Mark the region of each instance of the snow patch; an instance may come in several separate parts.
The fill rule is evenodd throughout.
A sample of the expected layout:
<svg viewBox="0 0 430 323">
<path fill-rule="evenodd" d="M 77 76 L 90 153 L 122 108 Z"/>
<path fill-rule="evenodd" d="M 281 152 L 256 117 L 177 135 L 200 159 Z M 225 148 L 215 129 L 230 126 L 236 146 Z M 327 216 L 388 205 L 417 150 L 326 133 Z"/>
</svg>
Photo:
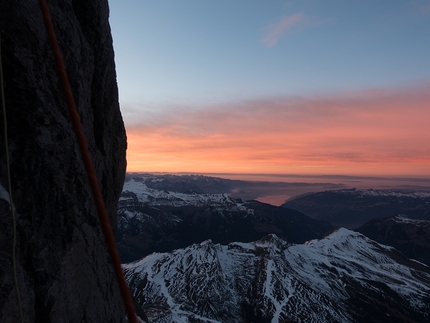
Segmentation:
<svg viewBox="0 0 430 323">
<path fill-rule="evenodd" d="M 430 193 L 428 192 L 414 192 L 406 193 L 389 191 L 369 189 L 367 190 L 358 189 L 354 188 L 355 189 L 347 189 L 337 190 L 333 192 L 351 195 L 355 195 L 363 197 L 366 196 L 381 197 L 390 197 L 403 198 L 407 197 L 412 198 L 418 198 L 425 199 L 430 198 Z"/>
<path fill-rule="evenodd" d="M 190 194 L 181 193 L 163 190 L 163 191 L 149 188 L 142 182 L 131 179 L 124 183 L 123 193 L 127 193 L 130 192 L 135 194 L 139 202 L 154 206 L 166 205 L 175 207 L 191 205 L 196 206 L 210 206 L 218 208 L 219 210 L 230 209 L 241 211 L 245 211 L 249 214 L 253 214 L 253 211 L 245 207 L 246 202 L 239 200 L 235 200 L 231 198 L 226 194 L 198 194 L 194 193 Z M 132 199 L 132 197 L 127 197 L 127 195 L 123 194 L 120 200 L 121 201 Z"/>
<path fill-rule="evenodd" d="M 412 224 L 419 227 L 419 226 L 424 225 L 430 225 L 430 221 L 426 220 L 413 219 L 406 217 L 408 216 L 401 215 L 397 215 L 392 219 L 397 223 L 403 223 Z"/>
</svg>

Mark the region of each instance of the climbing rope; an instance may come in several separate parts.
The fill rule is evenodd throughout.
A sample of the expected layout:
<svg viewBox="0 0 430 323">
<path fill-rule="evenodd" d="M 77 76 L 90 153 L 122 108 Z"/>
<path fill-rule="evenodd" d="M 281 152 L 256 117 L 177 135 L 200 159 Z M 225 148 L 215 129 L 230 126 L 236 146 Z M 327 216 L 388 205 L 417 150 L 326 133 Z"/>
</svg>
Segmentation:
<svg viewBox="0 0 430 323">
<path fill-rule="evenodd" d="M 16 216 L 13 202 L 11 182 L 11 178 L 10 163 L 8 141 L 7 120 L 5 99 L 4 95 L 3 74 L 1 54 L 1 31 L 0 33 L 0 87 L 4 126 L 4 139 L 6 162 L 6 168 L 8 185 L 9 201 L 12 217 L 13 236 L 12 251 L 12 261 L 14 280 L 14 285 L 18 301 L 18 307 L 20 318 L 21 323 L 23 323 L 23 315 L 22 304 L 20 295 L 17 275 L 16 252 L 17 229 L 16 228 Z"/>
<path fill-rule="evenodd" d="M 68 108 L 72 124 L 81 154 L 85 169 L 86 174 L 90 185 L 92 194 L 97 210 L 99 219 L 115 273 L 126 310 L 129 322 L 134 323 L 138 323 L 131 295 L 124 276 L 118 251 L 115 242 L 114 236 L 112 231 L 99 185 L 82 126 L 76 106 L 66 71 L 49 12 L 47 5 L 45 0 L 39 0 L 39 2 L 43 17 L 45 26 L 51 46 L 63 91 Z"/>
</svg>

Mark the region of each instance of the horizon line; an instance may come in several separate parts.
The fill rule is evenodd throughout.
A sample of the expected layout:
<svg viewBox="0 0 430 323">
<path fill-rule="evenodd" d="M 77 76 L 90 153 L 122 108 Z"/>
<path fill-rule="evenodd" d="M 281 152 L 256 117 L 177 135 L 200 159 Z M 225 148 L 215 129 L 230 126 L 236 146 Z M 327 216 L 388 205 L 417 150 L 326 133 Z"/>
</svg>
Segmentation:
<svg viewBox="0 0 430 323">
<path fill-rule="evenodd" d="M 215 176 L 219 175 L 228 176 L 234 175 L 235 176 L 254 176 L 281 177 L 304 178 L 317 178 L 358 179 L 381 180 L 398 180 L 403 181 L 412 180 L 420 182 L 430 182 L 430 175 L 415 177 L 408 175 L 385 175 L 381 176 L 371 175 L 350 175 L 328 174 L 287 174 L 265 173 L 240 173 L 218 172 L 164 172 L 156 171 L 158 172 L 142 171 L 126 171 L 127 174 L 137 174 L 180 175 L 194 175 Z"/>
</svg>

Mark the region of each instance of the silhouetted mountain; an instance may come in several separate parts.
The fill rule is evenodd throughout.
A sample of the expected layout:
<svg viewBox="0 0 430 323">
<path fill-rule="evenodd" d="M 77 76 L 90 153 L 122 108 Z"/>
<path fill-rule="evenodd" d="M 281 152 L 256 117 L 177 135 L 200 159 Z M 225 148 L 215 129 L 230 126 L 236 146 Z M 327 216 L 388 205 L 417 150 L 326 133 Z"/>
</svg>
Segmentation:
<svg viewBox="0 0 430 323">
<path fill-rule="evenodd" d="M 402 192 L 375 190 L 343 189 L 342 190 L 318 192 L 299 197 L 286 202 L 281 206 L 298 210 L 315 219 L 327 221 L 335 226 L 353 229 L 362 225 L 371 219 L 387 217 L 397 214 L 404 214 L 411 218 L 421 218 L 430 220 L 430 193 L 426 192 Z"/>
<path fill-rule="evenodd" d="M 380 243 L 392 246 L 399 250 L 406 256 L 417 260 L 430 266 L 430 220 L 423 220 L 411 219 L 404 216 L 396 215 L 397 216 L 381 219 L 376 219 L 372 220 L 355 230 Z"/>
</svg>

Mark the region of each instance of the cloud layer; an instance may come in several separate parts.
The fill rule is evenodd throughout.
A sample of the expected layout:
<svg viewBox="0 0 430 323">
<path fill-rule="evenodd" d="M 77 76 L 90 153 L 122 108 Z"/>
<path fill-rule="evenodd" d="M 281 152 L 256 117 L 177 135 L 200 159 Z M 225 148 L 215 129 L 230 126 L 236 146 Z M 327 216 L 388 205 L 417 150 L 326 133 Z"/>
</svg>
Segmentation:
<svg viewBox="0 0 430 323">
<path fill-rule="evenodd" d="M 127 127 L 129 147 L 128 152 L 128 171 L 155 171 L 288 173 L 329 174 L 415 175 L 430 174 L 430 92 L 427 87 L 402 89 L 379 89 L 306 98 L 273 98 L 212 106 L 192 110 L 186 109 L 171 110 L 158 114 L 149 114 L 147 120 Z"/>
</svg>

